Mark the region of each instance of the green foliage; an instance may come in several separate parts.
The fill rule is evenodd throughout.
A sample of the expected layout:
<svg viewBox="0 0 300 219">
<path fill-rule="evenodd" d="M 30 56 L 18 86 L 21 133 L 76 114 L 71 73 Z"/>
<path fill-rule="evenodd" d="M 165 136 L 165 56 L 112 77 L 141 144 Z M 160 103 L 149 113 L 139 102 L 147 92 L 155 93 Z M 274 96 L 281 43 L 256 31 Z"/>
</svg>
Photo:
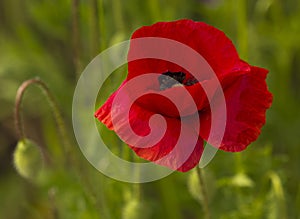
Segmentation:
<svg viewBox="0 0 300 219">
<path fill-rule="evenodd" d="M 150 214 L 149 207 L 145 203 L 141 203 L 141 201 L 133 198 L 132 200 L 128 200 L 128 201 L 123 208 L 122 219 L 136 219 L 143 218 L 148 219 Z"/>
<path fill-rule="evenodd" d="M 300 214 L 300 176 L 298 155 L 300 151 L 299 129 L 300 125 L 300 78 L 299 74 L 300 52 L 300 2 L 295 0 L 253 0 L 249 1 L 195 0 L 186 1 L 174 0 L 150 0 L 146 1 L 132 0 L 79 0 L 78 27 L 78 43 L 74 44 L 75 35 L 73 29 L 72 0 L 33 0 L 29 1 L 15 0 L 0 0 L 0 100 L 1 104 L 0 119 L 1 123 L 0 130 L 0 208 L 1 216 L 8 219 L 69 218 L 91 219 L 138 218 L 203 218 L 199 182 L 194 170 L 188 173 L 175 173 L 160 181 L 140 185 L 141 198 L 137 197 L 135 185 L 115 181 L 106 177 L 90 166 L 81 153 L 73 139 L 72 152 L 75 159 L 68 159 L 70 155 L 65 153 L 54 122 L 43 95 L 33 88 L 25 95 L 23 107 L 23 112 L 26 134 L 45 149 L 45 160 L 41 156 L 40 149 L 30 141 L 17 139 L 14 133 L 13 112 L 14 100 L 18 86 L 26 79 L 38 76 L 45 81 L 57 99 L 62 110 L 70 136 L 72 132 L 71 119 L 71 111 L 72 97 L 78 76 L 76 72 L 78 65 L 80 71 L 101 51 L 118 42 L 129 39 L 135 29 L 158 21 L 185 18 L 204 21 L 221 29 L 231 38 L 242 58 L 252 64 L 265 67 L 270 70 L 268 77 L 268 85 L 274 96 L 274 102 L 267 114 L 267 122 L 259 139 L 243 152 L 236 154 L 219 151 L 214 159 L 204 170 L 212 218 L 225 219 L 297 218 Z M 100 132 L 114 153 L 128 160 L 132 160 L 134 155 L 115 135 L 104 127 L 98 124 Z M 97 106 L 101 104 L 112 91 L 117 88 L 126 75 L 126 65 L 114 73 L 106 82 L 100 93 Z M 48 168 L 42 172 L 36 184 L 24 179 L 35 179 L 44 161 Z M 80 51 L 79 57 L 81 66 L 74 63 L 76 48 Z M 17 175 L 12 163 L 12 157 L 21 177 Z"/>
</svg>

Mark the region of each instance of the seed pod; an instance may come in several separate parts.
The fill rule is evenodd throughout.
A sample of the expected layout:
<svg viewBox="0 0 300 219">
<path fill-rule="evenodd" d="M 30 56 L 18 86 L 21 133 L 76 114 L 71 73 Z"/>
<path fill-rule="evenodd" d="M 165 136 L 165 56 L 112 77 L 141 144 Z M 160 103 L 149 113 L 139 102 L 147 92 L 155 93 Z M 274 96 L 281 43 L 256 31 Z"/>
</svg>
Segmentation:
<svg viewBox="0 0 300 219">
<path fill-rule="evenodd" d="M 38 175 L 41 171 L 43 167 L 43 161 L 42 153 L 39 147 L 35 143 L 28 139 L 23 139 L 18 142 L 18 143 L 15 150 L 13 155 L 14 165 L 18 173 L 23 177 L 27 179 L 32 180 L 36 179 Z"/>
</svg>

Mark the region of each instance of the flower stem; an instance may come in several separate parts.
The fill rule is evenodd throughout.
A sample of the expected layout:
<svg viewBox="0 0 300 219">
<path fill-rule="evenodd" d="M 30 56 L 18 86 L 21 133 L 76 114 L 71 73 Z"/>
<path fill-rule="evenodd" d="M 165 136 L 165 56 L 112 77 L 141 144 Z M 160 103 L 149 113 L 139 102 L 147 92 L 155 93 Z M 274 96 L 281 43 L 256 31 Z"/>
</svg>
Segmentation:
<svg viewBox="0 0 300 219">
<path fill-rule="evenodd" d="M 245 0 L 240 0 L 238 1 L 234 1 L 235 12 L 237 17 L 236 16 L 237 24 L 237 42 L 240 56 L 242 57 L 240 58 L 247 60 L 248 58 L 248 45 L 249 41 L 248 36 L 248 30 L 247 11 L 247 1 Z"/>
<path fill-rule="evenodd" d="M 123 31 L 125 26 L 124 23 L 124 19 L 122 13 L 123 12 L 122 9 L 122 1 L 120 0 L 114 0 L 113 3 L 114 20 L 116 27 L 119 32 L 122 32 Z"/>
<path fill-rule="evenodd" d="M 141 188 L 141 183 L 139 182 L 137 182 L 133 184 L 133 188 L 134 192 L 133 190 L 135 196 L 137 199 L 137 200 L 141 201 L 142 197 Z M 137 181 L 141 180 L 140 179 L 140 167 L 137 165 L 134 170 L 135 172 Z M 137 163 L 138 163 L 138 158 L 135 156 L 133 160 Z"/>
<path fill-rule="evenodd" d="M 100 20 L 99 7 L 98 0 L 93 0 L 91 1 L 92 13 L 92 26 L 93 30 L 92 35 L 93 35 L 92 42 L 92 49 L 93 47 L 92 55 L 93 57 L 100 52 Z"/>
<path fill-rule="evenodd" d="M 53 219 L 58 219 L 60 218 L 59 215 L 58 209 L 56 203 L 56 192 L 54 188 L 50 188 L 48 191 L 48 195 L 49 201 L 51 205 L 50 204 L 50 208 L 51 206 L 50 211 Z"/>
<path fill-rule="evenodd" d="M 72 13 L 72 26 L 73 52 L 73 61 L 75 69 L 76 78 L 79 78 L 81 69 L 80 50 L 80 35 L 79 31 L 80 27 L 79 22 L 79 0 L 72 0 L 72 9 L 71 7 Z"/>
<path fill-rule="evenodd" d="M 105 49 L 107 45 L 106 44 L 106 33 L 105 22 L 104 17 L 105 19 L 104 12 L 104 3 L 103 1 L 105 0 L 100 0 L 98 2 L 100 3 L 98 4 L 99 10 L 99 16 L 100 22 L 99 20 L 100 29 L 99 27 L 100 35 L 99 33 L 100 37 L 100 51 L 101 51 Z"/>
<path fill-rule="evenodd" d="M 201 193 L 202 193 L 202 203 L 204 214 L 204 218 L 207 219 L 211 219 L 209 208 L 208 201 L 208 197 L 204 180 L 203 173 L 202 169 L 198 167 L 196 167 L 197 175 L 199 180 Z"/>
<path fill-rule="evenodd" d="M 15 106 L 15 121 L 17 132 L 19 136 L 20 139 L 24 139 L 26 136 L 25 134 L 23 122 L 21 114 L 21 106 L 24 94 L 28 87 L 32 85 L 37 85 L 43 92 L 47 98 L 50 106 L 53 112 L 54 118 L 57 124 L 59 133 L 63 142 L 65 155 L 69 155 L 64 157 L 66 157 L 67 158 L 71 156 L 69 154 L 71 146 L 70 141 L 67 136 L 66 127 L 63 120 L 62 115 L 59 109 L 58 105 L 55 100 L 54 97 L 45 83 L 41 80 L 37 78 L 33 79 L 27 80 L 22 83 L 18 89 L 16 97 Z"/>
</svg>

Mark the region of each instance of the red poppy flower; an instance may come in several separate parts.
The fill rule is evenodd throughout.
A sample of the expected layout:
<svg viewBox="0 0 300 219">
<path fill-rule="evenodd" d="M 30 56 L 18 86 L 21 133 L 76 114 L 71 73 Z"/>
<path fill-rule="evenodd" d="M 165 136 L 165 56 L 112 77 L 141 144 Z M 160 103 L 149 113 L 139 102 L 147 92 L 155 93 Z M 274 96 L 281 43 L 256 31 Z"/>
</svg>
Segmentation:
<svg viewBox="0 0 300 219">
<path fill-rule="evenodd" d="M 265 121 L 265 114 L 272 101 L 272 96 L 268 89 L 265 81 L 268 70 L 251 66 L 240 59 L 234 46 L 223 32 L 202 22 L 196 22 L 184 19 L 172 22 L 160 22 L 153 25 L 140 28 L 133 33 L 130 48 L 128 54 L 128 76 L 118 90 L 110 96 L 108 100 L 96 111 L 95 116 L 110 129 L 115 131 L 135 152 L 139 156 L 147 160 L 184 172 L 194 167 L 199 161 L 203 151 L 203 142 L 210 140 L 210 144 L 222 150 L 234 152 L 242 151 L 252 142 L 256 140 Z M 198 63 L 193 57 L 185 54 L 181 51 L 175 51 L 166 44 L 156 45 L 133 43 L 134 39 L 144 39 L 156 37 L 175 41 L 190 47 L 204 58 L 213 70 L 223 90 L 226 106 L 226 124 L 220 145 L 214 145 L 214 138 L 218 131 L 211 128 L 212 122 L 212 116 L 211 103 L 214 103 L 214 111 L 221 111 L 222 107 L 217 104 L 222 97 L 215 92 L 217 87 L 210 75 L 203 72 Z M 156 78 L 142 80 L 131 92 L 126 92 L 124 88 L 132 80 L 150 73 L 158 74 Z M 177 52 L 179 61 L 183 60 L 191 66 L 188 70 L 174 61 L 167 60 Z M 157 50 L 166 60 L 159 59 L 145 55 L 148 50 Z M 142 95 L 132 103 L 131 94 L 148 91 L 147 95 Z M 155 120 L 150 121 L 153 116 L 158 114 L 164 118 L 164 124 Z M 181 101 L 180 109 L 170 100 L 175 97 Z M 147 137 L 150 133 L 156 137 L 157 142 L 150 141 Z M 184 158 L 185 150 L 193 145 L 192 151 Z M 215 120 L 221 120 L 224 114 L 218 112 Z M 162 126 L 167 128 L 161 137 Z M 209 89 L 211 96 L 207 97 L 207 89 Z M 200 130 L 197 126 L 197 121 L 200 121 Z M 183 140 L 179 138 L 180 134 L 185 136 Z M 190 94 L 193 102 L 188 98 Z M 133 57 L 142 57 L 137 60 Z M 195 69 L 193 73 L 189 69 Z M 121 94 L 121 98 L 115 97 Z M 180 141 L 177 148 L 177 141 Z"/>
</svg>

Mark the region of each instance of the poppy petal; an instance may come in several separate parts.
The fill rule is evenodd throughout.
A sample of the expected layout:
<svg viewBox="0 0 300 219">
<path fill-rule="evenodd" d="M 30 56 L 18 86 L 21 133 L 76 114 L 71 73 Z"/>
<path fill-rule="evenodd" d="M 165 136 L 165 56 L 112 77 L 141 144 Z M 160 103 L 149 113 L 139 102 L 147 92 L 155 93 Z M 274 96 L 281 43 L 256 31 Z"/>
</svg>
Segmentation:
<svg viewBox="0 0 300 219">
<path fill-rule="evenodd" d="M 272 94 L 268 91 L 267 86 L 265 81 L 268 71 L 265 69 L 257 67 L 251 67 L 251 72 L 230 78 L 225 78 L 221 83 L 223 87 L 226 105 L 227 114 L 225 131 L 221 145 L 214 145 L 213 138 L 209 143 L 222 150 L 235 152 L 244 150 L 249 144 L 257 139 L 260 133 L 261 128 L 265 123 L 265 114 L 267 109 L 271 106 L 272 100 Z M 199 112 L 200 120 L 200 136 L 207 141 L 211 130 L 211 109 L 207 109 L 204 111 Z M 216 104 L 216 120 L 221 119 L 222 113 L 218 111 L 222 108 Z M 220 99 L 219 96 L 213 99 L 217 104 Z M 216 133 L 221 131 L 217 129 L 211 131 Z"/>
<path fill-rule="evenodd" d="M 200 159 L 203 149 L 203 140 L 198 136 L 193 128 L 189 126 L 189 122 L 175 118 L 163 117 L 158 118 L 158 120 L 152 119 L 156 114 L 139 106 L 138 104 L 134 103 L 131 105 L 128 119 L 126 119 L 126 110 L 122 109 L 128 105 L 128 101 L 123 95 L 120 102 L 114 102 L 116 96 L 121 91 L 122 85 L 116 92 L 112 94 L 103 106 L 99 108 L 95 114 L 96 117 L 110 129 L 115 131 L 125 143 L 129 144 L 138 156 L 145 159 L 172 169 L 184 172 L 187 171 L 196 166 Z M 151 131 L 151 140 L 146 140 L 146 139 Z M 164 124 L 159 120 L 161 119 L 165 120 Z M 115 118 L 115 120 L 112 119 L 112 113 Z M 139 138 L 135 136 L 139 134 Z M 180 138 L 180 133 L 183 137 Z M 112 107 L 114 103 L 116 106 Z"/>
<path fill-rule="evenodd" d="M 178 86 L 167 89 L 162 91 L 158 91 L 147 89 L 150 93 L 138 99 L 137 103 L 144 108 L 156 113 L 164 115 L 170 117 L 180 117 L 192 115 L 206 107 L 207 107 L 208 103 L 207 95 L 212 96 L 217 88 L 217 85 L 214 80 L 206 80 L 199 83 L 197 83 L 191 86 Z M 177 107 L 169 100 L 174 99 L 180 100 L 180 113 Z M 169 97 L 171 99 L 165 98 Z M 204 91 L 203 86 L 205 89 Z"/>
<path fill-rule="evenodd" d="M 177 41 L 190 47 L 202 55 L 216 73 L 219 76 L 245 67 L 246 63 L 240 61 L 237 51 L 229 38 L 221 31 L 209 25 L 202 22 L 196 22 L 186 19 L 170 22 L 159 22 L 150 26 L 145 26 L 139 29 L 134 32 L 131 39 L 147 37 L 159 37 Z M 157 59 L 141 59 L 132 61 L 131 57 L 143 57 L 142 54 L 146 53 L 147 46 L 140 48 L 133 43 L 130 47 L 128 55 L 128 60 L 130 61 L 128 64 L 128 79 L 132 78 L 139 75 L 149 73 L 163 73 L 167 71 L 176 72 L 182 71 L 188 74 L 188 72 L 181 67 L 173 63 Z M 174 52 L 157 46 L 158 53 L 170 54 L 168 55 L 174 57 Z M 186 54 L 178 54 L 188 61 L 187 63 L 193 64 L 192 61 L 189 61 L 190 57 Z"/>
<path fill-rule="evenodd" d="M 130 146 L 135 152 L 140 157 L 166 167 L 183 172 L 188 171 L 193 168 L 198 164 L 202 154 L 203 150 L 203 140 L 199 137 L 191 126 L 189 122 L 183 120 L 182 122 L 176 119 L 172 119 L 165 117 L 167 121 L 168 127 L 164 136 L 161 141 L 152 147 L 148 148 L 143 148 L 132 146 Z M 180 133 L 183 136 L 183 138 L 178 139 Z M 183 126 L 182 133 L 180 131 L 180 126 Z M 155 127 L 158 129 L 161 127 Z"/>
</svg>

